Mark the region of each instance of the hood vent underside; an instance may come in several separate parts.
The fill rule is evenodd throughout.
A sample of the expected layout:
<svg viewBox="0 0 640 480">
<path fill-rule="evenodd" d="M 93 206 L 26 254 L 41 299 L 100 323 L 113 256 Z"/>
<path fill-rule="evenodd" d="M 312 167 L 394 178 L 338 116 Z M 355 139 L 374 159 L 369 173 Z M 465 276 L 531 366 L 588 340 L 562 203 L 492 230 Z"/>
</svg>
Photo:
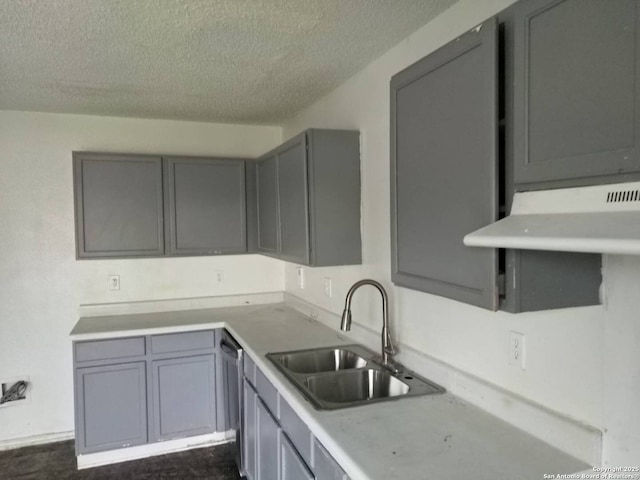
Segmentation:
<svg viewBox="0 0 640 480">
<path fill-rule="evenodd" d="M 465 236 L 464 243 L 468 246 L 595 253 L 640 255 L 640 181 L 613 185 L 606 185 L 528 192 L 519 192 L 515 194 L 511 213 L 508 217 Z"/>
</svg>

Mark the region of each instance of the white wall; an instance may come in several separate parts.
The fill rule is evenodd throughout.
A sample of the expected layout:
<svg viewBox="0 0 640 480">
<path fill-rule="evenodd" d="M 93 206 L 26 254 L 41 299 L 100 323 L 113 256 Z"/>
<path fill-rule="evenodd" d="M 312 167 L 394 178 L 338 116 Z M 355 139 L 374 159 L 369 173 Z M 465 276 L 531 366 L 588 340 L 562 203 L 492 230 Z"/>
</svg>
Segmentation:
<svg viewBox="0 0 640 480">
<path fill-rule="evenodd" d="M 640 278 L 640 257 L 612 256 L 604 256 L 605 289 L 605 306 L 606 310 L 604 336 L 600 347 L 604 355 L 603 382 L 604 402 L 604 427 L 605 431 L 603 447 L 604 464 L 608 466 L 638 466 L 640 459 L 640 411 L 638 407 L 640 399 L 640 300 L 639 296 Z"/>
<path fill-rule="evenodd" d="M 281 143 L 281 129 L 277 127 L 224 125 L 186 122 L 15 112 L 0 112 L 0 218 L 2 226 L 0 236 L 0 380 L 28 374 L 33 384 L 31 404 L 0 409 L 0 441 L 73 430 L 73 415 L 71 345 L 68 335 L 78 318 L 78 307 L 82 304 L 210 296 L 277 291 L 284 289 L 283 263 L 259 255 L 212 257 L 75 261 L 72 167 L 71 151 L 76 150 L 203 155 L 222 155 L 254 158 Z M 107 282 L 108 274 L 120 274 L 121 291 L 109 291 Z M 221 285 L 214 284 L 213 270 L 225 270 L 225 282 Z"/>
<path fill-rule="evenodd" d="M 604 309 L 600 306 L 514 315 L 500 312 L 494 313 L 446 299 L 406 289 L 392 287 L 390 279 L 389 168 L 389 83 L 391 76 L 508 6 L 512 0 L 462 0 L 368 66 L 337 89 L 284 125 L 285 139 L 308 127 L 352 128 L 361 131 L 363 266 L 306 270 L 306 286 L 303 291 L 297 288 L 295 266 L 288 263 L 285 274 L 286 290 L 338 314 L 342 311 L 346 291 L 354 281 L 364 277 L 371 277 L 382 281 L 388 288 L 392 297 L 396 338 L 403 343 L 562 414 L 598 428 L 602 428 L 603 323 Z M 354 298 L 353 320 L 379 332 L 382 325 L 377 292 L 363 289 Z M 527 366 L 526 371 L 507 365 L 508 334 L 511 329 L 526 334 Z M 322 287 L 325 276 L 333 280 L 333 299 L 326 298 Z"/>
</svg>

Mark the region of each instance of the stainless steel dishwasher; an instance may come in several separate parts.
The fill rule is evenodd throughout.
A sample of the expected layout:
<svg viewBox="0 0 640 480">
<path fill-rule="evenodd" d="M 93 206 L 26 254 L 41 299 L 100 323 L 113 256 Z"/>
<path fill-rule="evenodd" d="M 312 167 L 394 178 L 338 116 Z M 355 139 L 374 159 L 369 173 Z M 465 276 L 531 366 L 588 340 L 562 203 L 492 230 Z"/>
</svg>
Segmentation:
<svg viewBox="0 0 640 480">
<path fill-rule="evenodd" d="M 242 380 L 243 378 L 243 350 L 239 343 L 224 329 L 220 342 L 220 348 L 223 366 L 223 386 L 225 398 L 225 416 L 226 428 L 235 430 L 235 460 L 241 475 L 245 475 L 242 440 L 243 396 Z"/>
</svg>

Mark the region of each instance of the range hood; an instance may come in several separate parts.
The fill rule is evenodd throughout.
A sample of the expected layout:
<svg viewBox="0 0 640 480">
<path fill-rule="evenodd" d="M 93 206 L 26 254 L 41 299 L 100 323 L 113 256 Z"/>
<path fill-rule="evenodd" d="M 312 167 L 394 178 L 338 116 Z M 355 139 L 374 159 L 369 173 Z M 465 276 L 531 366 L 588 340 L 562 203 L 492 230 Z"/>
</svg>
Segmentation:
<svg viewBox="0 0 640 480">
<path fill-rule="evenodd" d="M 465 236 L 463 241 L 466 246 L 480 247 L 560 251 L 610 254 L 640 255 L 640 182 L 626 183 L 514 193 L 511 215 Z"/>
</svg>

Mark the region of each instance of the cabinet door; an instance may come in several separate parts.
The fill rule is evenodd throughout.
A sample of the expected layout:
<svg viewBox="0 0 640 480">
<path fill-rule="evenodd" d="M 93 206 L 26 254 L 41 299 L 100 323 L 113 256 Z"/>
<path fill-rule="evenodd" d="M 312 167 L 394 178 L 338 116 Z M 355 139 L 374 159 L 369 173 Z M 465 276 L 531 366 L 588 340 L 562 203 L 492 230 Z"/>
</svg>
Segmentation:
<svg viewBox="0 0 640 480">
<path fill-rule="evenodd" d="M 318 441 L 314 437 L 314 453 L 313 457 L 314 461 L 313 468 L 316 478 L 324 480 L 347 480 L 348 478 L 346 474 L 333 458 Z"/>
<path fill-rule="evenodd" d="M 278 425 L 266 406 L 260 399 L 258 399 L 256 411 L 257 421 L 257 480 L 270 480 L 277 479 L 279 470 L 278 459 L 278 438 L 280 430 Z"/>
<path fill-rule="evenodd" d="M 162 162 L 160 157 L 125 155 L 74 153 L 74 182 L 76 217 L 76 242 L 78 258 L 109 257 L 127 257 L 162 256 L 164 252 Z"/>
<path fill-rule="evenodd" d="M 313 480 L 314 477 L 285 434 L 281 430 L 279 437 L 280 464 L 281 466 L 279 480 Z M 317 475 L 317 479 L 323 479 L 324 477 Z"/>
<path fill-rule="evenodd" d="M 164 440 L 184 437 L 212 432 L 216 430 L 215 387 L 215 363 L 214 354 L 182 358 L 152 361 L 152 365 L 154 440 Z"/>
<path fill-rule="evenodd" d="M 169 250 L 172 255 L 223 254 L 246 252 L 245 164 L 243 160 L 188 158 L 176 158 L 170 157 L 165 159 L 167 172 L 166 179 L 166 190 L 168 195 L 167 222 L 169 245 Z"/>
<path fill-rule="evenodd" d="M 257 182 L 258 237 L 258 250 L 263 252 L 272 253 L 277 253 L 279 249 L 278 216 L 278 165 L 276 156 L 272 155 L 258 161 L 256 168 Z"/>
<path fill-rule="evenodd" d="M 222 420 L 223 424 L 219 426 L 218 430 L 223 431 L 231 430 L 237 427 L 239 419 L 238 379 L 237 360 L 221 351 L 219 356 L 221 365 L 221 374 L 220 389 L 218 397 L 218 401 L 222 403 Z"/>
<path fill-rule="evenodd" d="M 135 362 L 115 365 L 80 368 L 76 368 L 76 449 L 78 454 L 83 454 L 144 444 L 147 442 L 147 425 L 146 362 Z"/>
<path fill-rule="evenodd" d="M 533 0 L 519 3 L 515 6 L 514 71 L 514 124 L 515 178 L 517 184 L 573 180 L 573 184 L 593 183 L 585 178 L 638 171 L 640 167 L 639 134 L 640 124 L 640 84 L 637 80 L 640 54 L 639 8 L 637 0 Z"/>
<path fill-rule="evenodd" d="M 242 435 L 243 461 L 245 469 L 244 475 L 250 480 L 257 480 L 257 472 L 256 468 L 257 464 L 256 458 L 257 436 L 257 413 L 256 411 L 258 400 L 256 392 L 248 381 L 244 378 L 243 385 L 243 419 L 242 426 L 243 430 Z"/>
<path fill-rule="evenodd" d="M 465 234 L 495 221 L 498 213 L 497 200 L 497 31 L 496 20 L 492 19 L 393 77 L 391 84 L 391 159 L 392 279 L 396 284 L 495 310 L 498 305 L 497 278 L 497 255 L 496 250 L 464 247 L 462 240 Z"/>
<path fill-rule="evenodd" d="M 281 252 L 280 257 L 285 260 L 297 263 L 309 264 L 309 220 L 308 197 L 308 184 L 306 146 L 306 135 L 302 134 L 285 143 L 278 153 L 278 184 Z"/>
</svg>

